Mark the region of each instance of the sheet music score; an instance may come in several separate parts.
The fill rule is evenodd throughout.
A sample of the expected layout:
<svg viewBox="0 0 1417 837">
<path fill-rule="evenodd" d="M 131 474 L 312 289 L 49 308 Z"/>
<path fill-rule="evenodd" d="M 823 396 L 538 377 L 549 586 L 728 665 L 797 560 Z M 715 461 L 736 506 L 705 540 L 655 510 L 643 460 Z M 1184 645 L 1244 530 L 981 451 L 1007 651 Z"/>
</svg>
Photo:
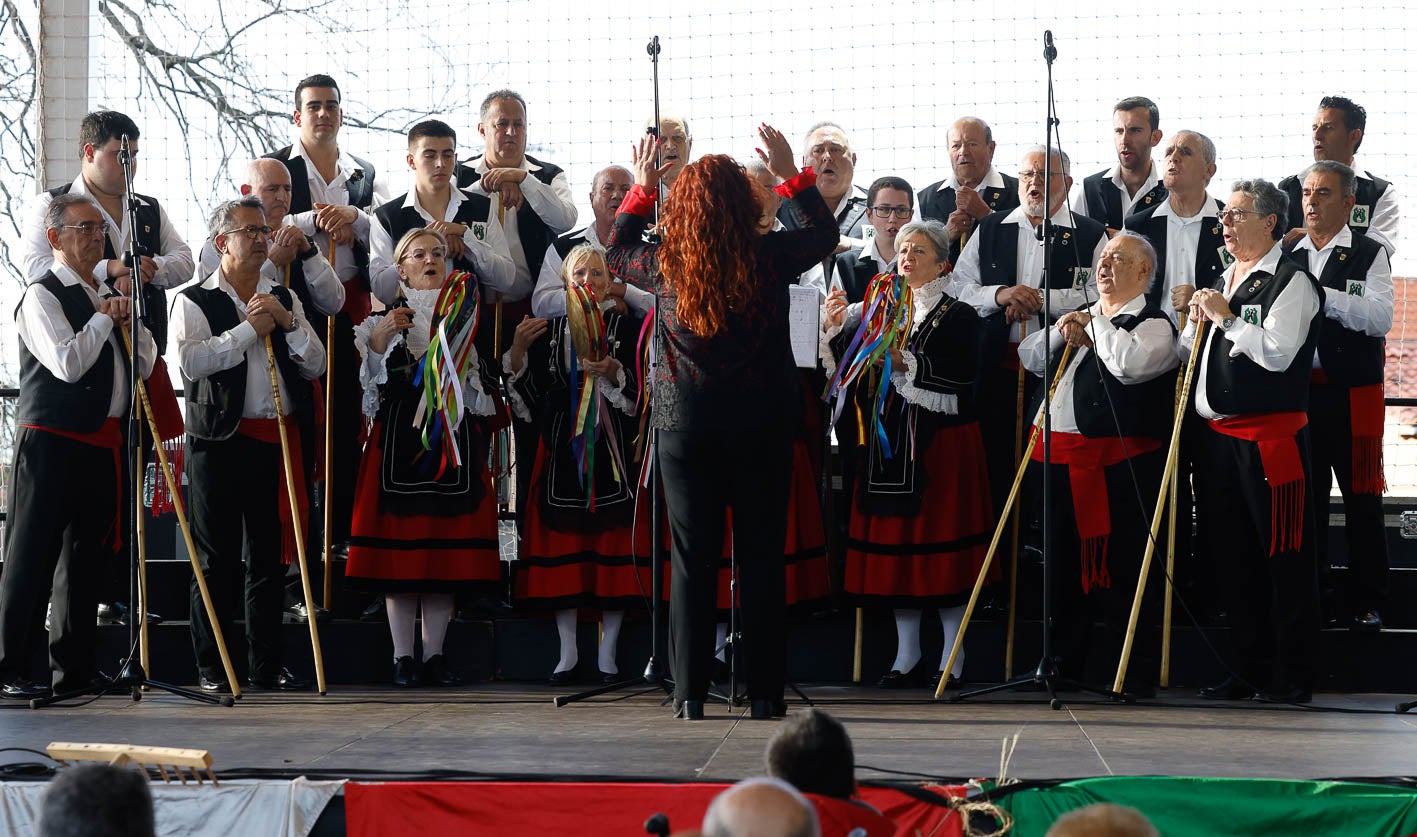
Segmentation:
<svg viewBox="0 0 1417 837">
<path fill-rule="evenodd" d="M 818 349 L 821 326 L 820 321 L 821 294 L 815 287 L 792 285 L 789 289 L 789 323 L 790 337 L 795 364 L 800 368 L 815 368 L 818 364 Z"/>
</svg>

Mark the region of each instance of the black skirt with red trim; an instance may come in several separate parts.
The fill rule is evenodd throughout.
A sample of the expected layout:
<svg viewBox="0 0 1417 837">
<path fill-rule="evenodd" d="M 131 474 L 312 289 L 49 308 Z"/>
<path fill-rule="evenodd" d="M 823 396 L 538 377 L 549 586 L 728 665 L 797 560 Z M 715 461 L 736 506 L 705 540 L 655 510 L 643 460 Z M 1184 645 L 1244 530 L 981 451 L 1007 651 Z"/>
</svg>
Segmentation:
<svg viewBox="0 0 1417 837">
<path fill-rule="evenodd" d="M 647 537 L 635 539 L 645 546 L 639 553 L 632 549 L 630 516 L 586 510 L 574 530 L 556 529 L 544 514 L 541 502 L 534 500 L 526 504 L 526 524 L 524 528 L 524 551 L 516 575 L 516 595 L 520 603 L 533 607 L 561 609 L 583 607 L 615 611 L 644 606 L 652 588 Z M 531 484 L 532 497 L 542 497 L 549 457 L 544 438 L 538 446 Z M 596 525 L 600 521 L 609 521 L 608 525 Z"/>
<path fill-rule="evenodd" d="M 377 421 L 361 462 L 357 483 L 346 577 L 352 588 L 377 592 L 431 592 L 446 593 L 501 584 L 501 573 L 496 496 L 485 461 L 464 450 L 464 466 L 477 469 L 472 478 L 482 481 L 482 490 L 476 507 L 457 515 L 440 515 L 392 512 L 382 502 L 381 479 L 384 453 L 378 441 L 384 439 L 381 423 Z"/>
<path fill-rule="evenodd" d="M 917 515 L 868 514 L 862 510 L 861 495 L 868 487 L 862 473 L 857 475 L 857 497 L 852 506 L 845 560 L 844 591 L 862 605 L 916 608 L 957 606 L 966 602 L 980 572 L 994 526 L 986 462 L 978 423 L 936 428 L 915 466 L 927 474 Z M 991 567 L 990 580 L 999 578 L 998 562 Z"/>
</svg>

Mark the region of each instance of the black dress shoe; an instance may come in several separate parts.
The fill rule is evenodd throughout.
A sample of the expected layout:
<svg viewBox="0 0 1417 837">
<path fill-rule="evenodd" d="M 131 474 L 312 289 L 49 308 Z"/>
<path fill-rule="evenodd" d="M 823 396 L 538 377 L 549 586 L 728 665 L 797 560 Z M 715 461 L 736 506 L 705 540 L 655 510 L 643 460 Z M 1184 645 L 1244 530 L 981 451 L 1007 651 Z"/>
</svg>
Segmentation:
<svg viewBox="0 0 1417 837">
<path fill-rule="evenodd" d="M 750 703 L 750 717 L 755 720 L 769 720 L 775 717 L 785 717 L 787 713 L 787 706 L 784 698 L 776 699 L 753 699 Z"/>
<path fill-rule="evenodd" d="M 1260 702 L 1298 704 L 1310 703 L 1312 699 L 1312 693 L 1310 689 L 1295 685 L 1289 685 L 1267 688 L 1262 690 L 1254 695 L 1252 699 Z"/>
<path fill-rule="evenodd" d="M 1352 631 L 1363 633 L 1377 633 L 1381 631 L 1383 626 L 1381 616 L 1377 610 L 1370 610 L 1354 616 L 1350 627 Z"/>
<path fill-rule="evenodd" d="M 396 659 L 394 666 L 393 685 L 406 688 L 418 685 L 418 675 L 416 662 L 412 656 L 403 656 Z"/>
<path fill-rule="evenodd" d="M 1247 700 L 1255 695 L 1255 691 L 1236 678 L 1230 677 L 1220 683 L 1212 686 L 1202 688 L 1199 693 L 1200 697 L 1212 700 Z"/>
<path fill-rule="evenodd" d="M 947 677 L 945 686 L 946 690 L 957 690 L 961 688 L 963 684 L 962 678 L 958 678 L 952 674 Z M 944 672 L 938 670 L 928 681 L 926 685 L 929 691 L 933 692 L 937 690 L 940 679 Z"/>
<path fill-rule="evenodd" d="M 691 720 L 702 720 L 704 717 L 704 702 L 701 700 L 681 700 L 677 698 L 674 701 L 674 717 L 678 719 Z"/>
<path fill-rule="evenodd" d="M 915 667 L 908 672 L 903 673 L 896 669 L 892 669 L 878 680 L 877 687 L 884 689 L 900 689 L 923 685 L 922 671 L 921 664 L 917 663 Z"/>
<path fill-rule="evenodd" d="M 561 686 L 570 684 L 576 682 L 576 677 L 575 668 L 562 671 L 554 671 L 548 678 L 547 682 L 553 686 Z"/>
<path fill-rule="evenodd" d="M 129 606 L 122 602 L 108 602 L 97 604 L 97 626 L 128 626 L 130 610 Z M 149 625 L 159 624 L 163 622 L 163 618 L 155 613 L 148 612 L 146 616 Z"/>
<path fill-rule="evenodd" d="M 199 689 L 204 692 L 215 694 L 231 694 L 232 692 L 228 681 L 219 677 L 208 677 L 199 673 L 198 683 Z"/>
<path fill-rule="evenodd" d="M 292 673 L 288 668 L 282 668 L 278 673 L 272 676 L 253 676 L 248 679 L 247 686 L 254 689 L 285 691 L 301 691 L 311 689 L 311 682 Z"/>
<path fill-rule="evenodd" d="M 47 696 L 50 692 L 48 687 L 33 682 L 25 678 L 18 678 L 0 687 L 0 697 L 21 700 L 28 700 Z"/>
<path fill-rule="evenodd" d="M 421 675 L 421 681 L 425 686 L 434 687 L 453 687 L 462 685 L 463 679 L 448 668 L 445 656 L 441 654 L 436 654 L 423 661 Z"/>
<path fill-rule="evenodd" d="M 283 609 L 284 622 L 291 623 L 308 624 L 307 608 L 305 602 L 297 602 Z M 317 606 L 315 612 L 319 624 L 324 624 L 332 618 L 331 612 L 325 608 Z"/>
<path fill-rule="evenodd" d="M 363 622 L 376 622 L 387 621 L 386 605 L 384 597 L 381 596 L 376 599 L 361 612 L 359 619 Z"/>
<path fill-rule="evenodd" d="M 600 682 L 607 685 L 621 682 L 622 679 L 630 679 L 625 676 L 618 673 L 608 673 L 603 671 L 599 671 Z"/>
</svg>

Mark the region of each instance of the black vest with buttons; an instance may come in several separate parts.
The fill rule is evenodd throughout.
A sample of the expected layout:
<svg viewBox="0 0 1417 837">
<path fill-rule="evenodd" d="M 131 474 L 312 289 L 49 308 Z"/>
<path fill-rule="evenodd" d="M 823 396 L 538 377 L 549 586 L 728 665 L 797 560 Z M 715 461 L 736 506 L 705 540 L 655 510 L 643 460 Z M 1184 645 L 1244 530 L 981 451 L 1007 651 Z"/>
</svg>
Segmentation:
<svg viewBox="0 0 1417 837">
<path fill-rule="evenodd" d="M 1360 210 L 1365 215 L 1364 223 L 1358 224 L 1351 223 L 1354 219 L 1351 215 L 1349 227 L 1355 238 L 1366 237 L 1373 213 L 1379 199 L 1390 186 L 1389 182 L 1375 176 L 1368 172 L 1363 172 L 1368 176 L 1356 178 L 1355 210 Z M 1304 228 L 1304 212 L 1302 202 L 1302 183 L 1296 174 L 1283 179 L 1277 184 L 1278 188 L 1286 193 L 1289 199 L 1288 212 L 1288 223 L 1290 229 Z"/>
<path fill-rule="evenodd" d="M 1155 280 L 1147 293 L 1147 302 L 1159 308 L 1170 304 L 1165 282 L 1169 222 L 1167 217 L 1157 215 L 1165 200 L 1126 218 L 1125 229 L 1140 234 L 1151 243 L 1156 253 Z M 1227 267 L 1226 259 L 1220 255 L 1224 245 L 1222 228 L 1218 218 L 1205 218 L 1199 222 L 1201 226 L 1194 266 L 1195 288 L 1208 288 L 1213 286 Z M 1218 212 L 1225 206 L 1220 200 L 1212 199 Z"/>
<path fill-rule="evenodd" d="M 547 248 L 551 246 L 557 235 L 539 216 L 527 201 L 523 201 L 522 205 L 516 212 L 518 236 L 533 283 L 538 276 Z M 465 190 L 480 182 L 481 177 L 475 168 L 484 155 L 477 155 L 459 164 L 455 171 L 457 186 Z M 539 168 L 527 171 L 528 175 L 549 186 L 563 170 L 551 164 L 526 155 L 526 162 Z"/>
<path fill-rule="evenodd" d="M 17 424 L 34 425 L 75 433 L 94 433 L 105 423 L 113 394 L 114 381 L 113 346 L 111 341 L 106 341 L 93 365 L 74 383 L 66 383 L 58 378 L 36 359 L 22 338 L 19 342 L 20 374 Z M 78 285 L 66 286 L 52 271 L 47 273 L 33 284 L 44 288 L 60 302 L 65 318 L 75 333 L 81 331 L 97 312 L 86 290 Z M 120 352 L 126 370 L 128 357 Z"/>
<path fill-rule="evenodd" d="M 941 180 L 922 189 L 919 194 L 918 207 L 921 218 L 938 220 L 942 223 L 948 223 L 949 217 L 957 208 L 956 189 L 945 186 L 945 181 Z M 1020 205 L 1018 183 L 1017 178 L 1000 173 L 1005 185 L 1001 187 L 980 185 L 977 189 L 979 195 L 993 212 L 1008 212 Z M 952 239 L 950 246 L 950 263 L 957 262 L 962 246 L 958 239 Z M 972 229 L 977 229 L 980 221 L 976 220 Z"/>
<path fill-rule="evenodd" d="M 1335 319 L 1324 316 L 1322 322 L 1317 350 L 1321 366 L 1331 383 L 1345 387 L 1365 386 L 1382 383 L 1385 354 L 1385 338 L 1372 336 L 1345 327 Z M 1365 291 L 1367 273 L 1383 248 L 1375 239 L 1354 235 L 1351 246 L 1335 248 L 1326 261 L 1322 275 L 1317 278 L 1323 288 L 1348 293 L 1356 282 L 1359 295 Z M 1289 245 L 1284 250 L 1301 265 L 1308 267 L 1309 252 Z"/>
<path fill-rule="evenodd" d="M 313 210 L 313 200 L 309 185 L 309 172 L 306 159 L 302 156 L 292 156 L 293 146 L 287 146 L 265 157 L 280 160 L 287 168 L 291 177 L 291 200 L 288 212 L 292 215 Z M 346 180 L 349 205 L 366 211 L 372 204 L 376 171 L 370 162 L 353 155 L 348 155 L 361 168 L 351 174 Z M 368 244 L 356 242 L 350 247 L 365 291 L 368 291 Z M 302 302 L 308 306 L 308 302 L 302 298 Z"/>
<path fill-rule="evenodd" d="M 412 192 L 402 197 L 385 203 L 374 212 L 375 219 L 389 235 L 395 247 L 405 234 L 412 230 L 427 227 L 427 222 L 412 204 L 416 199 Z M 476 233 L 476 225 L 486 225 L 491 211 L 491 199 L 484 195 L 475 194 L 462 190 L 462 199 L 451 223 L 466 225 Z M 466 255 L 450 261 L 453 267 L 476 275 L 470 258 Z M 542 257 L 546 248 L 542 247 Z"/>
<path fill-rule="evenodd" d="M 1106 170 L 1086 177 L 1083 182 L 1083 189 L 1088 216 L 1113 229 L 1121 229 L 1125 220 L 1122 193 L 1108 175 Z M 1162 184 L 1158 183 L 1135 203 L 1137 213 L 1158 205 L 1166 199 L 1168 191 Z"/>
</svg>

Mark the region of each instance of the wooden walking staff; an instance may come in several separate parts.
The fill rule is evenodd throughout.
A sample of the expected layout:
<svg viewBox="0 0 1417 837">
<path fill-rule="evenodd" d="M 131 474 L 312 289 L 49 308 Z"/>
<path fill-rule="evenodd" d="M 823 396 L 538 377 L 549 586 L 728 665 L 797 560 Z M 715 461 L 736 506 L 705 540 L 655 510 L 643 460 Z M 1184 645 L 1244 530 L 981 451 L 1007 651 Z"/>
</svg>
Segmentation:
<svg viewBox="0 0 1417 837">
<path fill-rule="evenodd" d="M 272 341 L 267 334 L 265 342 L 272 396 L 277 418 L 287 492 L 290 506 L 304 599 L 308 606 L 313 600 L 313 592 L 309 578 L 304 537 L 304 526 L 301 520 L 295 472 L 279 389 L 279 382 Z M 318 693 L 323 696 L 327 692 L 321 647 L 318 631 L 318 620 L 310 606 L 307 621 L 311 638 Z"/>
<path fill-rule="evenodd" d="M 1162 646 L 1159 685 L 1163 688 L 1169 688 L 1169 674 L 1174 587 L 1173 584 L 1175 565 L 1176 518 L 1178 507 L 1178 490 L 1179 480 L 1177 475 L 1173 475 L 1170 485 L 1169 498 L 1165 592 L 1163 608 Z M 1184 382 L 1183 377 L 1178 376 L 1175 395 L 1175 412 L 1180 415 L 1184 404 L 1182 393 Z M 1187 325 L 1187 316 L 1184 310 L 1179 313 L 1180 324 L 1182 331 Z"/>
<path fill-rule="evenodd" d="M 1016 502 L 1009 516 L 1011 531 L 1009 597 L 1007 621 L 1005 665 L 1005 680 L 1013 679 L 1013 656 L 1015 641 L 1017 596 L 1018 583 L 1020 510 Z M 1022 453 L 1024 430 L 1025 385 L 1027 372 L 1020 363 L 1017 377 L 1015 443 L 1015 467 L 1020 467 Z M 1027 333 L 1029 320 L 1021 320 L 1020 324 L 1020 345 Z"/>
<path fill-rule="evenodd" d="M 1033 451 L 1041 434 L 1041 426 L 1035 423 L 1030 433 L 1029 439 L 1010 491 L 993 535 L 948 658 L 936 689 L 934 697 L 938 699 L 943 695 L 950 672 L 961 651 L 965 634 L 1009 518 L 1009 513 L 1016 501 Z M 1072 345 L 1065 345 L 1055 374 L 1048 391 L 1050 401 L 1071 359 Z"/>
<path fill-rule="evenodd" d="M 1202 318 L 1197 323 L 1188 365 L 1182 378 L 1182 386 L 1176 409 L 1168 452 L 1149 537 L 1141 566 L 1129 622 L 1112 691 L 1121 694 L 1135 637 L 1135 633 L 1150 565 L 1154 554 L 1162 516 L 1166 506 L 1169 486 L 1175 481 L 1182 421 L 1192 384 L 1194 372 L 1199 363 L 1200 350 L 1207 322 Z"/>
<path fill-rule="evenodd" d="M 852 683 L 861 683 L 862 675 L 863 641 L 863 631 L 864 613 L 863 608 L 857 607 L 855 613 L 855 637 L 853 659 Z"/>
<path fill-rule="evenodd" d="M 224 638 L 204 576 L 192 536 L 181 488 L 175 477 L 162 444 L 162 436 L 152 409 L 145 382 L 139 378 L 137 390 L 140 411 L 146 418 L 150 430 L 155 440 L 156 455 L 177 514 L 179 526 L 208 619 L 211 626 L 225 675 L 232 691 L 233 698 L 241 698 L 240 686 L 230 659 Z M 131 338 L 126 329 L 119 329 L 128 353 L 132 356 Z M 143 589 L 144 574 L 140 572 L 140 594 L 146 595 Z M 146 609 L 139 609 L 139 613 L 146 624 Z M 147 662 L 144 658 L 143 663 L 144 671 L 148 670 Z"/>
</svg>

